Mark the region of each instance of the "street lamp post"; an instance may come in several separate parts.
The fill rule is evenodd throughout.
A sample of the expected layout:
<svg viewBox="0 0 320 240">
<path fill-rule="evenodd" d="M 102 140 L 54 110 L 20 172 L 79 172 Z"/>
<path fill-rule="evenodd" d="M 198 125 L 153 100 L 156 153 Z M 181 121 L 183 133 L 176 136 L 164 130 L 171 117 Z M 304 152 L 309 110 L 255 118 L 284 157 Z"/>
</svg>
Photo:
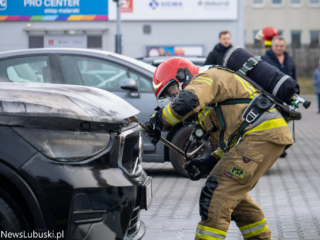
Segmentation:
<svg viewBox="0 0 320 240">
<path fill-rule="evenodd" d="M 113 0 L 117 5 L 117 24 L 116 29 L 117 27 L 117 32 L 115 36 L 115 52 L 119 54 L 123 53 L 122 52 L 121 35 L 121 10 L 120 6 L 121 4 L 121 0 Z"/>
</svg>

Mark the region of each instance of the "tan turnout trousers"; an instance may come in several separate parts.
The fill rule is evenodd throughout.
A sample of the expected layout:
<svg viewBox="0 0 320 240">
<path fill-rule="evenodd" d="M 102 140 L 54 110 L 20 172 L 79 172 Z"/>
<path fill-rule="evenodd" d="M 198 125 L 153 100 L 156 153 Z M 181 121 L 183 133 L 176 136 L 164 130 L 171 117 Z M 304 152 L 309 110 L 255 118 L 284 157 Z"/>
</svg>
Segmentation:
<svg viewBox="0 0 320 240">
<path fill-rule="evenodd" d="M 200 198 L 200 210 L 207 211 L 207 215 L 205 215 L 205 219 L 198 224 L 196 232 L 196 239 L 220 240 L 226 238 L 226 233 L 229 227 L 230 220 L 234 220 L 239 228 L 243 235 L 244 239 L 272 239 L 270 230 L 268 227 L 264 214 L 258 204 L 253 201 L 248 193 L 255 185 L 261 176 L 269 169 L 284 150 L 286 146 L 263 141 L 259 141 L 253 140 L 251 136 L 246 136 L 237 146 L 233 148 L 227 153 L 223 157 L 213 169 L 204 185 Z"/>
</svg>

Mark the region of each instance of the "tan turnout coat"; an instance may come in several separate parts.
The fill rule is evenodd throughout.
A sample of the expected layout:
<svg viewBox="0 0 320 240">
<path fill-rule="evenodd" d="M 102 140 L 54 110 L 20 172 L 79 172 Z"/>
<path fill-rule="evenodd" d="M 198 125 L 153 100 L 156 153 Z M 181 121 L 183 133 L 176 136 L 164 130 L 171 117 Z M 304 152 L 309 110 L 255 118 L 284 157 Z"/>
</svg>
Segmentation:
<svg viewBox="0 0 320 240">
<path fill-rule="evenodd" d="M 174 108 L 175 100 L 163 109 L 162 115 L 162 119 L 166 127 L 173 126 L 192 114 L 198 113 L 200 123 L 207 132 L 214 127 L 218 128 L 218 131 L 210 132 L 210 139 L 213 143 L 218 144 L 221 127 L 215 110 L 208 106 L 227 100 L 232 99 L 254 98 L 259 92 L 249 83 L 234 73 L 225 70 L 214 68 L 208 70 L 195 76 L 184 90 L 194 93 L 199 102 L 198 106 L 182 116 L 175 112 Z M 289 127 L 278 110 L 274 109 L 267 113 L 267 120 L 256 126 L 246 128 L 246 135 L 250 135 L 252 139 L 267 141 L 276 144 L 285 145 L 289 146 L 293 144 L 292 136 Z M 242 115 L 248 104 L 244 103 L 245 104 L 225 105 L 221 106 L 222 111 L 226 125 L 224 140 L 225 143 L 233 137 L 243 122 Z"/>
</svg>

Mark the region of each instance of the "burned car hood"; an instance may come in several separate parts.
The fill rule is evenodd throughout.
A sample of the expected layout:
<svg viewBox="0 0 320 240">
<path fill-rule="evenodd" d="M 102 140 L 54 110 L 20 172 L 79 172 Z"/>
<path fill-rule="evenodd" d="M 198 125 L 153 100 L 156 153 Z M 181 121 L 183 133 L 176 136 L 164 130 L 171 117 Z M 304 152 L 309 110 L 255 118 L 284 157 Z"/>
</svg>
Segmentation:
<svg viewBox="0 0 320 240">
<path fill-rule="evenodd" d="M 70 85 L 35 83 L 0 83 L 0 123 L 4 124 L 4 116 L 12 117 L 14 123 L 20 117 L 27 117 L 28 119 L 37 118 L 43 118 L 74 119 L 79 121 L 83 121 L 103 123 L 117 123 L 122 121 L 127 118 L 137 115 L 139 111 L 121 98 L 109 92 L 99 89 L 90 87 Z"/>
</svg>

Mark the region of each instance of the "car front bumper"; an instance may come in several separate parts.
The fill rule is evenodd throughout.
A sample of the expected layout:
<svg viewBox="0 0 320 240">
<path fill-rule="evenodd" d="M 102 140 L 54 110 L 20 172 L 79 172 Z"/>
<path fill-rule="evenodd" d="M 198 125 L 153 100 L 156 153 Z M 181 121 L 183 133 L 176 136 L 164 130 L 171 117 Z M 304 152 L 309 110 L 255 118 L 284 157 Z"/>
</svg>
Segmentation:
<svg viewBox="0 0 320 240">
<path fill-rule="evenodd" d="M 150 177 L 146 177 L 148 178 L 142 177 L 146 179 L 143 183 L 139 185 L 138 194 L 139 194 L 137 203 L 135 208 L 131 216 L 131 221 L 130 219 L 129 225 L 127 229 L 126 235 L 124 239 L 127 240 L 140 240 L 144 236 L 146 229 L 144 224 L 140 219 L 140 213 L 141 209 L 145 209 L 146 210 L 150 207 L 152 200 L 152 178 Z"/>
<path fill-rule="evenodd" d="M 129 213 L 132 208 L 128 208 L 130 204 L 123 202 L 123 207 L 122 205 L 120 211 L 108 212 L 88 211 L 92 213 L 92 217 L 86 220 L 88 224 L 90 222 L 91 226 L 85 224 L 82 218 L 79 223 L 73 219 L 72 222 L 75 223 L 71 228 L 72 233 L 71 239 L 101 240 L 110 239 L 119 239 L 121 233 L 117 233 L 117 230 L 122 228 L 122 230 L 126 228 L 126 232 L 123 238 L 125 240 L 138 240 L 142 239 L 145 234 L 146 230 L 145 224 L 141 221 L 140 216 L 140 212 L 142 209 L 146 209 L 150 207 L 151 199 L 148 199 L 147 195 L 152 188 L 148 187 L 152 185 L 152 177 L 146 177 L 145 172 L 138 180 L 145 179 L 145 181 L 141 183 L 137 181 L 138 185 L 137 194 L 137 199 L 136 201 L 130 217 L 130 220 L 126 226 L 125 221 L 126 223 L 130 215 L 120 215 L 119 217 L 119 212 L 125 212 Z M 79 203 L 74 203 L 73 206 L 79 206 Z M 143 205 L 147 203 L 147 199 L 149 200 L 147 205 Z M 73 211 L 74 215 L 77 211 Z M 88 213 L 87 211 L 83 211 L 84 213 Z M 123 220 L 125 216 L 127 220 Z M 116 220 L 122 219 L 120 222 Z M 114 238 L 112 234 L 116 234 Z M 84 202 L 82 198 L 82 205 Z M 113 222 L 116 224 L 111 224 Z"/>
<path fill-rule="evenodd" d="M 96 156 L 90 161 L 83 163 L 79 163 L 69 164 L 56 162 L 49 159 L 39 152 L 34 155 L 30 160 L 19 169 L 20 174 L 29 184 L 38 200 L 48 230 L 63 231 L 67 239 L 77 240 L 86 239 L 102 240 L 109 239 L 122 239 L 127 236 L 130 239 L 138 239 L 144 235 L 145 229 L 144 224 L 140 222 L 140 218 L 134 218 L 143 209 L 147 209 L 150 204 L 152 197 L 152 178 L 148 177 L 139 164 L 138 174 L 129 176 L 124 170 L 119 168 L 116 164 L 111 165 L 110 160 L 112 159 L 117 161 L 119 150 L 119 138 L 113 137 L 107 149 Z"/>
</svg>

